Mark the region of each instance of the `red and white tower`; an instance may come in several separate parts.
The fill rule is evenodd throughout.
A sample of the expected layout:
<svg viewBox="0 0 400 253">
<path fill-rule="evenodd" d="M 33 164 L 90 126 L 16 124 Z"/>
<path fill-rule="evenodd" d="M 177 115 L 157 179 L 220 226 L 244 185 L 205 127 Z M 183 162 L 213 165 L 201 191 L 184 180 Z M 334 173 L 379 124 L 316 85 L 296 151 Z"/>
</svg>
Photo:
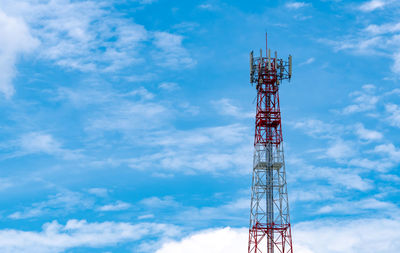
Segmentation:
<svg viewBox="0 0 400 253">
<path fill-rule="evenodd" d="M 271 58 L 271 51 L 266 47 L 267 51 L 264 57 L 260 49 L 260 57 L 254 57 L 252 51 L 250 54 L 250 83 L 255 84 L 257 92 L 257 103 L 255 129 L 253 168 L 249 235 L 248 253 L 293 253 L 292 243 L 285 166 L 284 157 L 280 107 L 279 100 L 279 86 L 284 79 L 290 80 L 292 71 L 292 58 L 290 55 L 287 61 L 278 58 L 276 51 Z"/>
</svg>

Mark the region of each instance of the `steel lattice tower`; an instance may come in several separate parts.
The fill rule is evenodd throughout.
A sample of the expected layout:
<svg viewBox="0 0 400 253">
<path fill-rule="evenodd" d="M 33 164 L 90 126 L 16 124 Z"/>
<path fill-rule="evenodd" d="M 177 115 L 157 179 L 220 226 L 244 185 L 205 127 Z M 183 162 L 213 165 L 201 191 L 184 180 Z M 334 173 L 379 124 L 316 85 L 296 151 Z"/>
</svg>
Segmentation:
<svg viewBox="0 0 400 253">
<path fill-rule="evenodd" d="M 291 79 L 292 65 L 292 58 L 290 55 L 287 61 L 278 58 L 276 53 L 271 58 L 271 52 L 266 46 L 267 52 L 264 58 L 260 49 L 260 57 L 254 57 L 252 51 L 250 54 L 250 83 L 256 84 L 257 96 L 257 107 L 256 111 L 253 168 L 251 202 L 249 234 L 248 253 L 293 253 L 292 242 L 285 167 L 283 145 L 280 106 L 279 101 L 279 86 L 283 79 Z"/>
</svg>

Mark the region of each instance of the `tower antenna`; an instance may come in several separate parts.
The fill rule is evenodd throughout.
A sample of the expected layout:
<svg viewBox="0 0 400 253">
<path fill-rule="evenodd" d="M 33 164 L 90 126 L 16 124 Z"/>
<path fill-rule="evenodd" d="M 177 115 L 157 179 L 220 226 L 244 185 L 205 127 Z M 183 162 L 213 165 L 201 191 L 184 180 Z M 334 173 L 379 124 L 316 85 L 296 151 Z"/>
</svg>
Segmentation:
<svg viewBox="0 0 400 253">
<path fill-rule="evenodd" d="M 257 96 L 254 145 L 253 170 L 248 249 L 248 253 L 293 253 L 290 218 L 284 157 L 280 107 L 279 94 L 279 87 L 283 80 L 287 79 L 290 81 L 292 70 L 292 57 L 290 54 L 287 61 L 277 58 L 277 52 L 271 59 L 271 53 L 267 43 L 267 35 L 266 38 L 266 56 L 254 57 L 253 53 L 250 54 L 250 83 L 256 84 Z"/>
</svg>

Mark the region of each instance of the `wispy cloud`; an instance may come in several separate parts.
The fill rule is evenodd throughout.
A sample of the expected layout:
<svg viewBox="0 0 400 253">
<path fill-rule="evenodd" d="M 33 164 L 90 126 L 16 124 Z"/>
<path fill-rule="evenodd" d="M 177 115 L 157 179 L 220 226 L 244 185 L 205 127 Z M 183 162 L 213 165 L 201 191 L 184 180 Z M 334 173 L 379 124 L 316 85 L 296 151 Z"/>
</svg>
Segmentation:
<svg viewBox="0 0 400 253">
<path fill-rule="evenodd" d="M 76 150 L 65 148 L 61 142 L 57 140 L 54 136 L 48 133 L 44 132 L 28 132 L 23 134 L 17 139 L 8 141 L 7 145 L 0 146 L 5 152 L 2 158 L 5 159 L 14 158 L 28 155 L 33 154 L 43 154 L 50 155 L 61 158 L 67 160 L 72 160 L 84 157 L 83 156 L 80 150 Z"/>
<path fill-rule="evenodd" d="M 92 188 L 88 189 L 88 191 L 90 194 L 93 194 L 99 197 L 107 197 L 109 192 L 109 190 L 105 188 Z"/>
<path fill-rule="evenodd" d="M 61 66 L 68 68 L 77 69 L 81 71 L 113 71 L 142 60 L 137 54 L 139 44 L 147 39 L 147 30 L 142 26 L 113 16 L 103 8 L 106 2 L 95 2 L 91 1 L 73 2 L 68 0 L 37 4 L 29 6 L 30 11 L 35 14 L 34 19 L 30 20 L 32 25 L 40 28 L 35 30 L 35 32 L 42 42 L 41 56 L 51 60 Z M 111 44 L 110 40 L 113 38 L 117 38 Z M 100 23 L 99 20 L 106 20 Z"/>
<path fill-rule="evenodd" d="M 327 157 L 337 159 L 341 159 L 345 158 L 352 157 L 356 154 L 356 151 L 353 146 L 352 142 L 346 141 L 339 139 L 338 139 L 332 143 L 326 150 L 326 153 L 325 153 Z"/>
<path fill-rule="evenodd" d="M 7 178 L 0 178 L 0 191 L 1 191 L 8 188 L 13 186 L 14 185 L 13 181 Z"/>
<path fill-rule="evenodd" d="M 348 106 L 343 109 L 343 114 L 351 114 L 353 113 L 369 111 L 375 109 L 378 102 L 380 98 L 376 93 L 376 87 L 373 85 L 370 84 L 362 86 L 362 90 L 351 93 L 350 96 L 353 97 L 353 104 L 352 104 Z"/>
<path fill-rule="evenodd" d="M 396 22 L 390 21 L 392 22 L 384 23 L 379 25 L 375 24 L 370 24 L 366 27 L 356 32 L 353 31 L 341 40 L 331 40 L 321 39 L 320 42 L 332 45 L 335 51 L 345 50 L 346 51 L 353 54 L 368 55 L 372 55 L 384 57 L 393 59 L 393 63 L 391 67 L 393 73 L 398 74 L 400 73 L 399 62 L 400 42 L 399 44 L 400 39 L 399 34 L 400 30 L 398 21 Z M 380 1 L 370 1 L 372 7 L 381 6 L 379 5 L 385 2 Z"/>
<path fill-rule="evenodd" d="M 131 20 L 115 15 L 110 11 L 110 4 L 106 1 L 54 1 L 46 2 L 26 1 L 22 4 L 7 0 L 0 5 L 5 12 L 0 12 L 1 31 L 3 35 L 0 41 L 3 46 L 0 52 L 0 65 L 4 71 L 0 76 L 0 91 L 8 98 L 12 96 L 14 92 L 12 80 L 16 73 L 14 66 L 18 56 L 36 49 L 35 57 L 49 61 L 66 69 L 87 72 L 115 73 L 126 67 L 145 62 L 153 56 L 157 65 L 175 69 L 190 68 L 196 65 L 196 61 L 191 57 L 189 51 L 181 44 L 184 36 L 162 31 L 149 31 L 142 25 L 135 23 Z M 154 2 L 153 0 L 141 0 L 140 3 L 147 4 Z M 18 19 L 5 13 L 13 13 Z"/>
<path fill-rule="evenodd" d="M 298 120 L 295 122 L 290 122 L 290 125 L 297 129 L 299 129 L 303 130 L 306 134 L 315 138 L 334 139 L 335 139 L 345 130 L 343 126 L 324 122 L 320 120 L 316 119 L 301 119 L 303 120 Z"/>
<path fill-rule="evenodd" d="M 356 133 L 359 137 L 360 138 L 367 141 L 373 141 L 380 140 L 383 138 L 383 134 L 377 131 L 373 130 L 369 130 L 365 128 L 363 124 L 359 123 L 355 125 L 355 129 Z"/>
<path fill-rule="evenodd" d="M 164 82 L 158 85 L 159 88 L 167 91 L 173 91 L 179 89 L 179 85 L 177 83 L 171 82 Z"/>
<path fill-rule="evenodd" d="M 394 57 L 394 64 L 392 66 L 392 71 L 395 73 L 400 73 L 400 52 L 396 52 L 393 57 Z"/>
<path fill-rule="evenodd" d="M 385 108 L 387 114 L 388 114 L 387 118 L 387 122 L 391 125 L 396 127 L 400 127 L 400 106 L 396 104 L 389 103 L 385 105 Z"/>
<path fill-rule="evenodd" d="M 142 215 L 138 216 L 138 220 L 149 219 L 153 219 L 155 216 L 152 214 L 144 214 L 146 215 Z"/>
<path fill-rule="evenodd" d="M 400 149 L 396 148 L 392 143 L 388 143 L 384 144 L 381 144 L 376 146 L 373 151 L 376 153 L 382 154 L 387 156 L 394 162 L 400 162 Z"/>
<path fill-rule="evenodd" d="M 154 51 L 153 56 L 157 65 L 158 65 L 175 69 L 181 69 L 190 68 L 196 65 L 196 61 L 190 55 L 188 51 L 182 46 L 183 36 L 166 32 L 154 32 L 154 46 L 160 50 L 155 52 Z"/>
<path fill-rule="evenodd" d="M 140 205 L 143 205 L 147 207 L 152 209 L 170 207 L 175 207 L 179 206 L 179 204 L 173 197 L 169 196 L 166 196 L 162 197 L 152 197 L 144 199 L 139 202 Z"/>
<path fill-rule="evenodd" d="M 380 214 L 384 213 L 390 215 L 390 214 L 394 215 L 399 214 L 399 208 L 394 204 L 390 202 L 381 201 L 374 198 L 369 198 L 356 201 L 345 201 L 341 200 L 340 202 L 329 205 L 324 206 L 319 209 L 316 213 L 323 214 L 331 213 L 350 214 L 357 214 L 368 213 L 372 210 L 381 210 Z"/>
<path fill-rule="evenodd" d="M 39 46 L 39 41 L 35 38 L 33 36 L 30 29 L 23 19 L 10 16 L 5 13 L 0 8 L 0 44 L 2 45 L 0 48 L 0 69 L 2 70 L 0 73 L 0 92 L 7 98 L 11 98 L 15 91 L 12 81 L 17 72 L 15 65 L 20 55 L 31 52 L 37 47 Z"/>
<path fill-rule="evenodd" d="M 370 12 L 378 9 L 382 9 L 386 4 L 386 2 L 381 0 L 373 0 L 366 2 L 360 5 L 359 9 L 362 11 L 366 12 Z"/>
<path fill-rule="evenodd" d="M 298 9 L 312 5 L 310 3 L 302 2 L 290 2 L 285 4 L 286 8 L 293 9 Z"/>
<path fill-rule="evenodd" d="M 222 99 L 215 101 L 210 102 L 214 105 L 214 106 L 217 111 L 222 115 L 232 116 L 236 118 L 253 118 L 256 114 L 252 112 L 245 112 L 241 110 L 242 109 L 238 107 L 233 104 L 231 100 L 226 98 L 222 98 Z"/>
<path fill-rule="evenodd" d="M 400 31 L 400 23 L 387 23 L 389 24 L 378 25 L 372 24 L 366 27 L 364 30 L 374 35 L 391 33 L 395 33 Z"/>
<path fill-rule="evenodd" d="M 141 4 L 151 4 L 156 2 L 159 0 L 134 0 L 140 3 Z"/>
<path fill-rule="evenodd" d="M 247 127 L 237 124 L 214 127 L 208 127 L 191 130 L 183 131 L 172 130 L 156 132 L 142 141 L 147 145 L 155 145 L 163 148 L 159 152 L 125 160 L 132 168 L 143 170 L 147 168 L 162 168 L 162 171 L 177 172 L 182 172 L 186 174 L 201 173 L 220 173 L 229 169 L 230 173 L 248 173 L 248 168 L 250 168 L 251 146 L 251 137 L 247 134 L 243 134 L 248 130 Z"/>
<path fill-rule="evenodd" d="M 35 153 L 42 152 L 50 154 L 60 152 L 61 147 L 60 149 L 61 144 L 55 140 L 54 139 L 51 135 L 43 133 L 33 132 L 24 135 L 21 137 L 20 142 L 21 148 L 25 151 L 29 153 Z"/>
<path fill-rule="evenodd" d="M 113 204 L 109 204 L 99 207 L 98 210 L 101 211 L 105 212 L 108 211 L 119 211 L 129 209 L 131 206 L 131 204 L 121 201 L 117 201 L 117 202 Z"/>
<path fill-rule="evenodd" d="M 25 207 L 23 211 L 18 211 L 11 214 L 8 217 L 12 219 L 25 219 L 47 215 L 52 215 L 53 217 L 60 213 L 67 213 L 72 212 L 78 209 L 82 210 L 86 210 L 93 207 L 93 200 L 85 197 L 80 193 L 68 191 L 64 191 L 59 193 L 55 195 L 49 196 L 48 200 L 40 202 L 34 203 L 29 207 Z"/>
<path fill-rule="evenodd" d="M 200 9 L 207 10 L 212 11 L 210 10 L 215 10 L 216 8 L 216 6 L 212 4 L 208 3 L 205 3 L 198 5 L 199 10 Z"/>
<path fill-rule="evenodd" d="M 301 168 L 301 171 L 291 171 L 291 181 L 287 184 L 292 184 L 293 188 L 296 184 L 300 184 L 302 189 L 305 190 L 304 185 L 310 185 L 314 188 L 319 186 L 317 185 L 323 185 L 325 191 L 330 189 L 325 187 L 328 186 L 332 189 L 329 191 L 331 191 L 333 194 L 339 185 L 341 191 L 346 191 L 350 189 L 355 189 L 361 191 L 366 191 L 372 189 L 374 187 L 370 180 L 367 179 L 362 176 L 363 171 L 359 169 L 353 168 L 343 168 L 338 165 L 336 167 L 320 166 L 316 166 L 306 162 L 302 159 L 297 158 L 295 159 L 291 159 L 287 160 L 288 166 L 289 168 L 295 166 L 295 168 Z"/>
<path fill-rule="evenodd" d="M 147 102 L 139 103 L 141 102 L 136 102 L 120 101 L 122 103 L 113 105 L 94 115 L 88 120 L 88 126 L 85 128 L 89 131 L 99 130 L 102 131 L 126 131 L 134 129 L 143 129 L 158 128 L 163 123 L 163 119 L 167 118 L 168 112 L 166 107 L 157 103 Z"/>
<path fill-rule="evenodd" d="M 308 203 L 318 201 L 323 201 L 333 199 L 335 198 L 335 191 L 333 191 L 331 187 L 327 186 L 319 186 L 311 189 L 303 189 L 293 188 L 291 192 L 290 193 L 290 200 L 292 203 L 295 202 L 301 202 L 303 201 Z"/>
<path fill-rule="evenodd" d="M 316 60 L 314 59 L 316 58 L 312 57 L 310 58 L 309 58 L 305 61 L 299 64 L 300 66 L 305 65 L 307 65 L 312 63 Z"/>
</svg>

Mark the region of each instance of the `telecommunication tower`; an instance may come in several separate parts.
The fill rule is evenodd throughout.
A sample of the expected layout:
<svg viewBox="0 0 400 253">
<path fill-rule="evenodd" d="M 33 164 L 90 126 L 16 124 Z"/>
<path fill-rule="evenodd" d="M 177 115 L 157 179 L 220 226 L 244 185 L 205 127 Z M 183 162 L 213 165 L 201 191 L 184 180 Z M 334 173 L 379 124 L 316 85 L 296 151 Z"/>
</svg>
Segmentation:
<svg viewBox="0 0 400 253">
<path fill-rule="evenodd" d="M 283 146 L 280 105 L 279 100 L 279 86 L 285 78 L 290 81 L 292 73 L 292 58 L 290 54 L 287 61 L 277 57 L 277 51 L 271 58 L 271 51 L 266 44 L 266 53 L 264 57 L 260 48 L 260 57 L 254 57 L 253 50 L 250 54 L 250 83 L 255 84 L 257 92 L 257 97 L 255 129 L 252 186 L 250 220 L 249 232 L 248 253 L 293 253 L 287 188 Z"/>
</svg>

